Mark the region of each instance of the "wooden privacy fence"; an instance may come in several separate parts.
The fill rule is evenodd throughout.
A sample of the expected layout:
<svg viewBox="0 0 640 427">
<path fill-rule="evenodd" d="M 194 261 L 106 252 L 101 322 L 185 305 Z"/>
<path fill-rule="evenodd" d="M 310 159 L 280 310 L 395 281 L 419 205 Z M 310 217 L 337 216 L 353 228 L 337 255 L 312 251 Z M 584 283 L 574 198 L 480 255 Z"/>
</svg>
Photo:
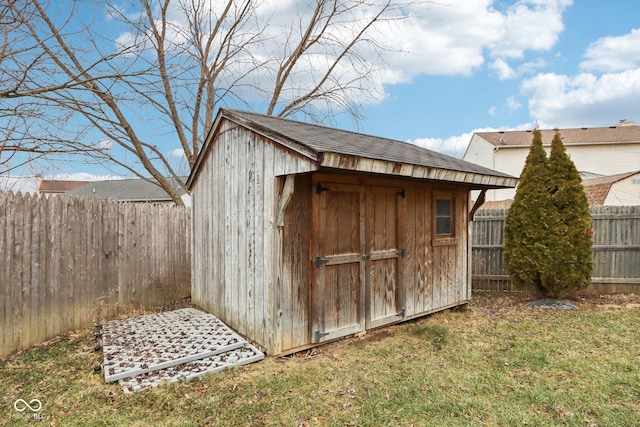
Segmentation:
<svg viewBox="0 0 640 427">
<path fill-rule="evenodd" d="M 603 293 L 640 293 L 640 206 L 600 206 L 591 208 L 593 231 L 593 254 L 594 268 L 591 289 Z M 508 209 L 488 209 L 477 211 L 474 218 L 472 232 L 472 280 L 474 289 L 491 290 L 513 290 L 503 263 L 503 251 L 504 223 Z"/>
<path fill-rule="evenodd" d="M 0 192 L 0 358 L 17 349 L 27 347 L 76 328 L 89 321 L 98 321 L 135 308 L 156 306 L 190 295 L 190 210 L 175 206 L 117 202 L 109 200 L 60 196 L 48 198 Z"/>
</svg>

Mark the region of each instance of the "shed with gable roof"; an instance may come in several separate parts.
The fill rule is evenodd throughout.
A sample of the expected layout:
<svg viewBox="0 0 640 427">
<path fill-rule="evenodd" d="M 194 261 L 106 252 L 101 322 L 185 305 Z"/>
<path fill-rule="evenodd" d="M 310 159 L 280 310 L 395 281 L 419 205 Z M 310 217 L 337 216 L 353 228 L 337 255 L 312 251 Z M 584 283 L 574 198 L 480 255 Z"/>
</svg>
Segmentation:
<svg viewBox="0 0 640 427">
<path fill-rule="evenodd" d="M 192 302 L 213 314 L 273 355 L 290 353 L 345 336 L 465 304 L 471 300 L 469 221 L 480 201 L 471 206 L 470 191 L 514 187 L 518 180 L 512 176 L 403 142 L 242 111 L 221 108 L 186 183 L 192 194 L 193 223 Z"/>
</svg>

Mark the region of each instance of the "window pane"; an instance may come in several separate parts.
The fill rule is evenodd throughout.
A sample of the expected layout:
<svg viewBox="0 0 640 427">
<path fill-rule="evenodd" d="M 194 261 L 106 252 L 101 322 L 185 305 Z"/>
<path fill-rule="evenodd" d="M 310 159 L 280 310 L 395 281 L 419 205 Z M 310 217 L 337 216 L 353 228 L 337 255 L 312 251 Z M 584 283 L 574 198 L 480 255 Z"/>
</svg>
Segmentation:
<svg viewBox="0 0 640 427">
<path fill-rule="evenodd" d="M 446 235 L 451 234 L 451 218 L 449 217 L 441 217 L 436 219 L 436 234 L 439 235 Z"/>
<path fill-rule="evenodd" d="M 453 200 L 449 198 L 444 198 L 442 199 L 436 199 L 436 212 L 435 231 L 436 235 L 441 236 L 453 236 Z"/>
<path fill-rule="evenodd" d="M 436 204 L 437 204 L 436 208 L 437 214 L 438 217 L 443 216 L 450 216 L 451 214 L 451 200 L 449 199 L 437 199 Z"/>
</svg>

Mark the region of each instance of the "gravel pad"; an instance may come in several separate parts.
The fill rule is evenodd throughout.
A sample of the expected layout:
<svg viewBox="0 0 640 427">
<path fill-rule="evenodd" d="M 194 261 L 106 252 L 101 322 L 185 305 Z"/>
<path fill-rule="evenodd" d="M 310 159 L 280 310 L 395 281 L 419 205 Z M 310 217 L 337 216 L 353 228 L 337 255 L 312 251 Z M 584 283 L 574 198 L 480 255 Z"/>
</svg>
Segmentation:
<svg viewBox="0 0 640 427">
<path fill-rule="evenodd" d="M 575 305 L 567 301 L 551 300 L 546 299 L 542 300 L 534 301 L 530 303 L 530 307 L 535 308 L 546 308 L 555 309 L 576 310 L 577 308 Z"/>
<path fill-rule="evenodd" d="M 248 343 L 213 315 L 191 308 L 187 308 L 132 318 L 115 320 L 102 324 L 102 332 L 105 382 L 112 382 L 189 363 L 245 347 Z"/>
<path fill-rule="evenodd" d="M 157 386 L 163 382 L 175 382 L 183 380 L 191 380 L 206 374 L 218 372 L 225 369 L 248 364 L 264 359 L 264 355 L 260 350 L 249 344 L 245 344 L 245 346 L 238 349 L 214 356 L 189 362 L 179 365 L 157 371 L 147 373 L 125 379 L 119 381 L 120 386 L 125 394 L 130 394 Z"/>
</svg>

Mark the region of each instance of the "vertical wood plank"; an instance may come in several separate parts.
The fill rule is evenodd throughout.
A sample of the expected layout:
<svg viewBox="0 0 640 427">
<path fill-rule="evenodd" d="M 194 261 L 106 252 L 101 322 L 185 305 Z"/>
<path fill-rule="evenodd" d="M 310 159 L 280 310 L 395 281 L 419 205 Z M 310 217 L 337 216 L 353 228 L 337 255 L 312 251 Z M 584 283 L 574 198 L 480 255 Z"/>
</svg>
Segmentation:
<svg viewBox="0 0 640 427">
<path fill-rule="evenodd" d="M 14 310 L 13 308 L 16 303 L 15 286 L 13 281 L 14 269 L 14 259 L 13 255 L 14 249 L 14 235 L 17 198 L 22 196 L 9 193 L 6 198 L 5 213 L 6 211 L 5 222 L 5 247 L 3 261 L 5 270 L 4 279 L 5 292 L 4 305 L 4 314 L 5 344 L 6 348 L 13 349 L 18 348 L 15 341 L 16 329 L 18 326 L 15 321 Z"/>
<path fill-rule="evenodd" d="M 29 344 L 36 344 L 42 340 L 40 324 L 41 320 L 40 314 L 41 308 L 40 294 L 42 287 L 41 283 L 43 280 L 41 274 L 44 261 L 42 257 L 43 253 L 41 248 L 44 231 L 42 228 L 42 219 L 40 215 L 40 207 L 42 203 L 39 197 L 33 195 L 31 203 L 30 216 L 32 223 L 32 228 L 31 235 L 28 237 L 31 241 L 31 284 L 30 282 L 31 292 L 29 304 L 30 326 L 31 328 L 30 335 L 33 341 Z M 0 237 L 2 234 L 2 226 L 0 223 Z M 2 214 L 2 209 L 0 206 L 0 217 Z M 0 247 L 3 247 L 1 241 L 0 242 Z"/>
<path fill-rule="evenodd" d="M 11 298 L 9 292 L 8 267 L 6 264 L 6 250 L 0 251 L 0 295 L 4 296 L 0 302 L 0 322 L 3 326 L 0 330 L 0 357 L 9 352 L 12 345 L 12 341 L 10 337 L 12 333 L 8 318 L 8 308 L 11 304 Z M 8 211 L 7 206 L 10 193 L 4 193 L 0 192 L 0 248 L 7 248 L 6 235 L 8 231 Z"/>
<path fill-rule="evenodd" d="M 257 288 L 255 293 L 256 327 L 256 336 L 270 346 L 275 346 L 273 325 L 275 325 L 277 313 L 275 311 L 279 294 L 274 278 L 276 268 L 282 268 L 275 265 L 274 246 L 276 203 L 276 175 L 274 171 L 279 165 L 276 160 L 276 147 L 272 144 L 265 145 L 263 173 L 262 178 L 263 186 L 262 207 L 263 216 L 261 220 L 262 258 L 261 266 L 259 267 L 263 285 Z"/>
<path fill-rule="evenodd" d="M 419 254 L 420 248 L 418 243 L 420 239 L 418 235 L 416 212 L 416 194 L 415 185 L 407 183 L 405 187 L 406 194 L 405 198 L 401 201 L 402 225 L 400 235 L 403 241 L 403 245 L 406 249 L 405 259 L 403 260 L 401 270 L 404 306 L 408 317 L 418 312 L 417 308 L 421 303 L 421 284 L 419 283 L 418 272 Z"/>
<path fill-rule="evenodd" d="M 24 347 L 24 333 L 25 325 L 23 313 L 24 275 L 25 261 L 29 262 L 24 256 L 24 238 L 25 220 L 24 216 L 27 203 L 26 197 L 19 194 L 15 199 L 15 203 L 13 231 L 13 246 L 9 248 L 13 253 L 12 262 L 15 264 L 13 268 L 13 274 L 11 278 L 11 284 L 13 288 L 14 296 L 13 306 L 14 326 L 14 345 L 20 348 Z"/>
</svg>

